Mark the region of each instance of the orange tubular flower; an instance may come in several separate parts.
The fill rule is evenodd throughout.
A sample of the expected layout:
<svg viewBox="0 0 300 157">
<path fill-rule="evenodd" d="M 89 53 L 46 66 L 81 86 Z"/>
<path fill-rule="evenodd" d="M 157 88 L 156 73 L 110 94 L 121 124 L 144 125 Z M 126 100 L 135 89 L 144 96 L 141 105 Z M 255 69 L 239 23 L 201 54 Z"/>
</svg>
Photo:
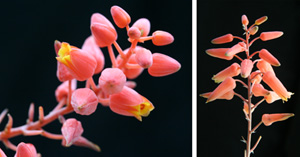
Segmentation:
<svg viewBox="0 0 300 157">
<path fill-rule="evenodd" d="M 262 118 L 262 122 L 263 122 L 265 126 L 269 126 L 273 124 L 272 123 L 280 121 L 283 121 L 289 118 L 294 116 L 294 114 L 292 113 L 278 113 L 276 114 L 263 114 Z"/>
<path fill-rule="evenodd" d="M 253 92 L 254 96 L 258 97 L 261 96 L 266 96 L 270 94 L 270 91 L 266 90 L 261 84 L 254 84 L 252 90 L 252 94 Z"/>
<path fill-rule="evenodd" d="M 264 60 L 271 64 L 271 65 L 276 66 L 280 66 L 280 62 L 267 50 L 265 49 L 261 49 L 263 50 L 259 51 L 259 57 Z"/>
<path fill-rule="evenodd" d="M 147 117 L 154 108 L 154 107 L 151 102 L 144 97 L 142 96 L 134 90 L 128 87 L 124 86 L 123 90 L 119 93 L 111 95 L 110 98 L 110 102 L 109 106 L 112 111 L 118 114 L 126 116 L 132 116 L 136 118 L 140 121 L 142 121 L 142 116 Z"/>
<path fill-rule="evenodd" d="M 148 68 L 148 72 L 151 76 L 158 77 L 166 76 L 172 74 L 176 72 L 181 69 L 181 65 L 179 62 L 172 58 L 166 55 L 159 53 L 155 53 L 151 56 L 153 56 L 153 65 Z"/>
<path fill-rule="evenodd" d="M 225 54 L 227 56 L 233 56 L 238 53 L 243 52 L 245 49 L 245 43 L 243 42 L 239 42 L 239 43 L 230 48 Z"/>
<path fill-rule="evenodd" d="M 123 28 L 127 26 L 131 21 L 131 18 L 127 12 L 120 7 L 118 6 L 115 6 L 111 7 L 111 14 L 115 23 L 119 28 Z"/>
<path fill-rule="evenodd" d="M 283 32 L 279 31 L 272 31 L 270 32 L 263 32 L 260 34 L 260 38 L 263 42 L 264 41 L 275 39 L 281 37 L 283 34 Z"/>
<path fill-rule="evenodd" d="M 250 74 L 252 70 L 253 66 L 253 62 L 252 61 L 248 59 L 244 59 L 241 64 L 241 75 L 243 78 L 247 78 Z"/>
<path fill-rule="evenodd" d="M 85 52 L 75 47 L 71 46 L 67 43 L 63 42 L 60 49 L 58 53 L 59 56 L 55 58 L 57 59 L 57 60 L 65 65 L 74 78 L 80 81 L 83 81 L 89 78 L 94 74 L 97 63 L 95 59 L 92 56 Z"/>
<path fill-rule="evenodd" d="M 260 83 L 262 79 L 262 75 L 260 71 L 258 70 L 253 72 L 252 72 L 250 76 L 251 82 L 252 83 L 260 84 L 258 83 Z"/>
<path fill-rule="evenodd" d="M 233 35 L 231 34 L 227 34 L 216 38 L 211 41 L 211 43 L 216 44 L 220 44 L 227 43 L 233 41 Z"/>
<path fill-rule="evenodd" d="M 230 77 L 227 77 L 215 90 L 211 93 L 206 102 L 207 103 L 215 100 L 219 98 L 225 94 L 226 93 L 232 90 L 236 87 L 236 84 L 234 79 Z"/>
<path fill-rule="evenodd" d="M 233 63 L 232 65 L 221 71 L 215 75 L 213 76 L 212 80 L 213 80 L 217 83 L 219 83 L 223 81 L 228 77 L 232 77 L 236 76 L 240 74 L 240 65 L 236 63 Z"/>
<path fill-rule="evenodd" d="M 222 99 L 231 100 L 234 96 L 234 92 L 235 91 L 231 90 L 230 91 L 219 97 L 218 99 Z M 213 92 L 209 92 L 205 93 L 199 95 L 205 98 L 208 98 L 212 93 Z"/>
<path fill-rule="evenodd" d="M 256 65 L 259 70 L 264 73 L 268 72 L 269 71 L 273 73 L 274 73 L 274 71 L 271 65 L 272 64 L 270 64 L 264 60 L 262 59 L 258 61 Z"/>
<path fill-rule="evenodd" d="M 207 54 L 213 57 L 214 57 L 227 60 L 231 60 L 234 56 L 226 56 L 225 53 L 231 48 L 214 48 L 210 49 L 207 49 L 206 52 Z"/>
<path fill-rule="evenodd" d="M 270 72 L 266 72 L 263 76 L 263 81 L 278 95 L 282 100 L 286 101 L 292 96 L 289 93 L 280 81 L 275 75 L 274 73 Z"/>
</svg>

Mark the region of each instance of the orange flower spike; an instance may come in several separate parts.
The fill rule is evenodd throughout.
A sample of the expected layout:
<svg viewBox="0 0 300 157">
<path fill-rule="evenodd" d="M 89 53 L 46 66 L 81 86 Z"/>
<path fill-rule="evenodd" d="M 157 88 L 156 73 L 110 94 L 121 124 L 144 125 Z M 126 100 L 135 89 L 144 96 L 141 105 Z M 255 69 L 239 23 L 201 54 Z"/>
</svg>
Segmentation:
<svg viewBox="0 0 300 157">
<path fill-rule="evenodd" d="M 269 72 L 267 71 L 272 71 L 270 72 L 274 73 L 274 71 L 271 65 L 272 64 L 270 64 L 264 60 L 262 59 L 258 61 L 256 65 L 259 70 L 264 73 Z"/>
<path fill-rule="evenodd" d="M 279 31 L 272 31 L 270 32 L 263 32 L 260 34 L 260 38 L 263 42 L 264 41 L 275 39 L 281 37 L 283 34 L 283 32 Z"/>
<path fill-rule="evenodd" d="M 261 84 L 254 84 L 252 90 L 252 94 L 253 92 L 254 96 L 258 97 L 261 96 L 266 96 L 270 94 L 270 91 L 266 90 Z"/>
<path fill-rule="evenodd" d="M 225 54 L 227 56 L 232 56 L 236 55 L 236 54 L 244 51 L 245 50 L 245 46 L 246 46 L 244 42 L 239 42 L 239 43 L 230 48 Z"/>
<path fill-rule="evenodd" d="M 153 31 L 152 37 L 152 41 L 154 45 L 158 46 L 162 46 L 170 44 L 174 41 L 174 37 L 169 33 L 164 31 L 155 31 L 154 33 Z"/>
<path fill-rule="evenodd" d="M 212 81 L 213 80 L 216 82 L 214 83 L 219 83 L 223 81 L 228 77 L 233 77 L 239 75 L 241 70 L 240 69 L 240 65 L 236 63 L 233 63 L 232 65 L 221 71 L 212 77 Z"/>
<path fill-rule="evenodd" d="M 259 57 L 264 60 L 271 64 L 271 65 L 276 66 L 280 66 L 280 62 L 267 50 L 265 49 L 263 49 L 259 51 Z"/>
<path fill-rule="evenodd" d="M 213 57 L 214 57 L 227 60 L 231 60 L 234 56 L 235 55 L 230 56 L 226 56 L 225 53 L 231 48 L 213 48 L 211 49 L 207 49 L 206 52 L 207 54 Z"/>
<path fill-rule="evenodd" d="M 274 114 L 263 114 L 262 118 L 262 122 L 263 122 L 265 126 L 269 126 L 273 124 L 274 122 L 283 121 L 289 118 L 294 116 L 294 114 L 292 113 L 278 113 Z"/>
<path fill-rule="evenodd" d="M 227 34 L 216 38 L 211 41 L 211 43 L 216 44 L 221 44 L 231 42 L 233 41 L 233 35 L 231 34 Z"/>
<path fill-rule="evenodd" d="M 166 55 L 159 53 L 155 53 L 151 56 L 153 57 L 153 61 L 152 66 L 151 66 L 148 68 L 148 72 L 151 76 L 158 77 L 166 76 L 174 73 L 180 70 L 181 66 L 181 64 L 176 60 Z"/>
<path fill-rule="evenodd" d="M 250 74 L 253 68 L 253 63 L 252 61 L 248 59 L 244 59 L 241 64 L 241 75 L 243 78 L 247 78 Z"/>
<path fill-rule="evenodd" d="M 242 15 L 241 21 L 242 21 L 243 26 L 247 26 L 249 23 L 249 21 L 246 15 Z"/>
<path fill-rule="evenodd" d="M 264 16 L 260 18 L 255 21 L 255 25 L 260 25 L 265 22 L 268 18 L 267 16 Z"/>
<path fill-rule="evenodd" d="M 223 99 L 230 100 L 234 97 L 234 93 L 236 93 L 232 90 L 228 92 L 218 98 L 219 99 Z M 213 92 L 209 92 L 201 94 L 200 95 L 201 97 L 208 98 L 212 93 Z"/>
<path fill-rule="evenodd" d="M 219 98 L 225 94 L 226 93 L 232 90 L 236 87 L 236 83 L 234 79 L 230 77 L 227 77 L 211 94 L 208 98 L 206 102 L 207 103 L 215 100 Z"/>
<path fill-rule="evenodd" d="M 283 101 L 287 101 L 291 96 L 289 93 L 280 81 L 275 75 L 275 74 L 269 71 L 270 72 L 266 72 L 263 76 L 263 81 L 278 95 Z"/>
<path fill-rule="evenodd" d="M 119 28 L 123 28 L 127 26 L 128 26 L 128 25 L 131 21 L 131 17 L 129 15 L 125 10 L 118 6 L 112 6 L 110 12 L 111 10 L 111 14 L 115 23 Z"/>
</svg>

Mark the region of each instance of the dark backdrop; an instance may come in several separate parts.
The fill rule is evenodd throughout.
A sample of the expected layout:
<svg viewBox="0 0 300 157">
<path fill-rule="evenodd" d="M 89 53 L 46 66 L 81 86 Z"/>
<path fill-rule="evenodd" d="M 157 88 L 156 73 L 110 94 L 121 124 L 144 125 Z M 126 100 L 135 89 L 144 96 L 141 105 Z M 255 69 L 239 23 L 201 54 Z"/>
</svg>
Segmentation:
<svg viewBox="0 0 300 157">
<path fill-rule="evenodd" d="M 85 1 L 8 1 L 0 4 L 0 13 L 1 21 L 0 30 L 1 38 L 0 56 L 1 60 L 0 95 L 1 102 L 0 109 L 8 108 L 14 119 L 14 126 L 20 126 L 26 122 L 28 106 L 33 101 L 36 105 L 35 110 L 39 106 L 43 106 L 46 114 L 57 104 L 53 92 L 60 83 L 56 77 L 56 63 L 53 45 L 54 40 L 66 41 L 75 46 L 81 47 L 84 41 L 90 34 L 89 24 L 92 13 L 99 12 L 111 20 L 110 7 L 114 5 L 119 5 L 131 15 L 132 23 L 140 18 L 145 17 L 151 21 L 151 33 L 156 30 L 164 30 L 172 33 L 175 39 L 174 43 L 168 46 L 156 47 L 150 41 L 145 43 L 144 46 L 154 52 L 164 53 L 178 60 L 182 65 L 181 71 L 168 77 L 156 78 L 150 77 L 146 71 L 136 80 L 138 85 L 136 90 L 150 100 L 155 106 L 155 110 L 141 122 L 131 117 L 126 117 L 113 113 L 109 108 L 99 105 L 96 112 L 90 116 L 79 116 L 73 113 L 65 117 L 74 117 L 81 121 L 84 129 L 83 136 L 98 144 L 103 152 L 98 153 L 88 149 L 74 146 L 67 148 L 61 146 L 61 141 L 50 140 L 40 136 L 32 137 L 17 137 L 10 140 L 15 144 L 22 142 L 32 142 L 43 157 L 58 156 L 77 156 L 130 157 L 177 156 L 191 156 L 192 148 L 192 117 L 191 113 L 192 103 L 192 83 L 191 79 L 192 65 L 191 60 L 192 56 L 191 41 L 192 1 L 175 1 L 171 0 L 165 1 L 158 0 L 144 1 L 129 1 L 87 0 Z M 119 34 L 117 41 L 123 49 L 129 47 L 125 30 L 116 28 Z M 44 129 L 54 133 L 60 133 L 60 123 L 56 121 L 44 128 Z M 14 152 L 6 149 L 2 143 L 0 146 L 9 156 L 13 156 Z M 106 67 L 111 67 L 110 61 L 106 59 Z M 107 50 L 103 48 L 104 56 L 108 57 Z M 7 118 L 5 118 L 1 128 L 5 125 Z"/>
<path fill-rule="evenodd" d="M 284 35 L 278 39 L 264 42 L 258 40 L 250 49 L 252 52 L 264 48 L 268 49 L 281 63 L 281 67 L 273 67 L 277 76 L 289 91 L 295 93 L 288 102 L 277 101 L 271 105 L 263 103 L 258 107 L 254 113 L 254 124 L 259 123 L 262 113 L 270 113 L 293 112 L 296 116 L 286 121 L 275 123 L 268 127 L 262 125 L 253 136 L 253 144 L 261 134 L 262 140 L 255 151 L 253 156 L 258 157 L 296 157 L 300 156 L 299 133 L 299 115 L 300 111 L 299 102 L 299 69 L 299 37 L 300 5 L 299 1 L 287 0 L 261 0 L 241 1 L 225 0 L 223 1 L 211 0 L 198 1 L 198 27 L 197 78 L 198 85 L 197 90 L 197 94 L 214 90 L 218 86 L 211 79 L 212 76 L 221 70 L 235 62 L 239 62 L 236 58 L 231 61 L 226 61 L 208 56 L 205 52 L 206 49 L 220 47 L 230 47 L 239 41 L 234 39 L 233 43 L 221 45 L 214 45 L 209 42 L 214 38 L 229 33 L 239 36 L 243 36 L 241 20 L 241 15 L 246 14 L 251 24 L 257 19 L 266 15 L 269 19 L 259 27 L 259 33 L 265 31 L 283 31 Z M 239 157 L 243 156 L 245 145 L 240 141 L 242 136 L 246 137 L 247 124 L 242 111 L 243 106 L 241 100 L 236 97 L 231 101 L 222 100 L 218 100 L 205 104 L 206 99 L 198 97 L 198 150 L 199 156 L 210 157 L 220 157 L 222 156 Z M 240 87 L 239 83 L 237 90 L 242 91 L 245 96 L 245 89 Z"/>
</svg>

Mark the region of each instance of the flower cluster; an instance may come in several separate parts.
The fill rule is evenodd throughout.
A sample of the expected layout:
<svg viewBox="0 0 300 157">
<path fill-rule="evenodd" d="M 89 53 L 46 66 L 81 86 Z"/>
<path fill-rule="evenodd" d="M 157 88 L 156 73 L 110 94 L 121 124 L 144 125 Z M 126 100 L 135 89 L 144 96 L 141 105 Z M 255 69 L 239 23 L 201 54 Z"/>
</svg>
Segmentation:
<svg viewBox="0 0 300 157">
<path fill-rule="evenodd" d="M 260 122 L 256 126 L 252 128 L 252 114 L 259 104 L 265 101 L 270 104 L 277 100 L 287 101 L 293 93 L 289 92 L 277 77 L 273 69 L 273 66 L 277 67 L 280 66 L 280 62 L 267 50 L 263 49 L 250 53 L 250 47 L 256 40 L 266 41 L 278 38 L 283 35 L 283 32 L 279 31 L 262 32 L 261 34 L 250 41 L 250 36 L 255 35 L 258 31 L 259 26 L 267 20 L 267 16 L 264 16 L 256 20 L 254 24 L 248 27 L 249 22 L 247 16 L 243 15 L 241 19 L 243 27 L 245 38 L 238 37 L 231 34 L 227 34 L 216 38 L 211 41 L 214 44 L 222 44 L 231 42 L 235 39 L 241 40 L 230 48 L 214 48 L 206 50 L 207 54 L 213 57 L 228 60 L 232 60 L 235 56 L 241 63 L 234 63 L 222 70 L 211 78 L 217 83 L 220 83 L 216 89 L 210 92 L 199 95 L 207 99 L 206 103 L 219 99 L 231 100 L 235 96 L 237 96 L 243 100 L 243 111 L 248 122 L 248 134 L 247 140 L 244 140 L 246 144 L 245 156 L 249 157 L 256 147 L 261 139 L 261 137 L 258 139 L 255 145 L 251 148 L 251 135 L 262 123 L 266 126 L 270 126 L 272 123 L 285 120 L 295 115 L 292 113 L 281 113 L 263 114 Z M 246 98 L 234 91 L 236 87 L 236 83 L 241 83 L 246 88 L 248 93 Z M 257 97 L 261 97 L 263 98 L 254 105 L 251 100 L 252 96 Z M 239 76 L 247 79 L 246 82 L 233 77 Z M 246 56 L 244 59 L 238 55 L 244 51 Z M 270 89 L 264 89 L 263 83 L 270 87 Z M 255 54 L 258 54 L 258 58 L 254 60 Z M 257 68 L 255 71 L 255 63 Z"/>
<path fill-rule="evenodd" d="M 118 35 L 112 23 L 100 13 L 94 13 L 91 17 L 90 29 L 91 31 L 91 36 L 87 37 L 81 48 L 71 45 L 67 42 L 61 42 L 57 40 L 53 43 L 56 54 L 57 66 L 57 77 L 62 83 L 56 89 L 55 94 L 58 104 L 48 115 L 44 115 L 43 107 L 40 106 L 38 110 L 39 116 L 37 121 L 34 121 L 34 104 L 30 105 L 27 124 L 16 128 L 12 127 L 13 119 L 5 109 L 0 116 L 0 123 L 7 114 L 9 119 L 4 131 L 0 132 L 0 140 L 9 148 L 16 151 L 16 157 L 33 156 L 38 156 L 37 152 L 34 145 L 23 142 L 16 146 L 9 141 L 10 138 L 21 135 L 31 136 L 40 135 L 52 139 L 61 140 L 63 146 L 68 147 L 72 145 L 87 147 L 100 152 L 100 147 L 83 137 L 83 128 L 81 122 L 73 118 L 65 119 L 63 116 L 72 112 L 82 115 L 90 115 L 95 112 L 99 103 L 110 108 L 114 112 L 121 115 L 134 117 L 142 122 L 142 117 L 147 117 L 154 108 L 154 105 L 146 98 L 133 89 L 137 84 L 132 80 L 136 78 L 146 69 L 151 76 L 158 77 L 166 76 L 177 72 L 181 67 L 180 63 L 174 59 L 161 53 L 154 53 L 138 44 L 150 40 L 155 46 L 162 46 L 170 44 L 175 40 L 169 32 L 159 30 L 155 31 L 150 36 L 150 21 L 145 18 L 139 19 L 130 26 L 131 18 L 129 14 L 119 6 L 110 7 L 113 20 L 117 27 L 126 29 L 131 46 L 124 50 L 118 45 L 117 40 Z M 56 119 L 59 119 L 62 124 L 61 134 L 52 134 L 41 128 Z M 104 63 L 104 56 L 100 48 L 107 48 L 112 66 L 105 68 Z M 85 88 L 77 88 L 77 81 L 85 81 Z M 93 76 L 99 74 L 97 83 L 94 82 Z M 118 53 L 117 57 L 113 51 L 113 45 Z M 1 149 L 0 156 L 5 156 Z"/>
</svg>

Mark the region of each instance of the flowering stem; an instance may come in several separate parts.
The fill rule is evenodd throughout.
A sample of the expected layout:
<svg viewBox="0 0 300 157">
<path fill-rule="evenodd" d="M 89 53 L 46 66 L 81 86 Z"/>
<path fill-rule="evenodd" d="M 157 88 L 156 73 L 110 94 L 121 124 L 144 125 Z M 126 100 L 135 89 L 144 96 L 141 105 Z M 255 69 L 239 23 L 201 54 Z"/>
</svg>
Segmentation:
<svg viewBox="0 0 300 157">
<path fill-rule="evenodd" d="M 118 69 L 119 67 L 120 69 L 124 67 L 128 61 L 133 52 L 133 48 L 134 50 L 138 42 L 137 40 L 134 40 L 131 45 L 131 46 L 128 51 L 125 57 L 126 58 L 123 58 L 122 62 L 118 65 Z"/>
<path fill-rule="evenodd" d="M 117 67 L 117 64 L 114 53 L 113 52 L 112 46 L 110 45 L 106 48 L 108 48 L 109 55 L 112 63 L 112 67 L 114 68 Z"/>
<path fill-rule="evenodd" d="M 118 52 L 121 56 L 123 58 L 125 58 L 125 55 L 121 48 L 115 40 L 113 43 Z"/>
<path fill-rule="evenodd" d="M 91 76 L 88 80 L 89 84 L 90 84 L 92 89 L 95 91 L 97 90 L 97 87 L 92 77 Z"/>
<path fill-rule="evenodd" d="M 249 117 L 248 122 L 248 131 L 246 145 L 246 157 L 250 157 L 251 152 L 250 148 L 251 150 L 251 143 L 252 127 L 252 112 L 253 111 L 249 110 L 248 119 Z M 251 80 L 249 75 L 248 80 L 248 99 L 247 104 L 248 102 L 248 108 L 251 109 L 251 91 L 252 93 L 250 86 L 251 88 Z"/>
<path fill-rule="evenodd" d="M 242 38 L 237 36 L 234 36 L 232 37 L 240 40 L 246 43 L 245 39 Z"/>
<path fill-rule="evenodd" d="M 244 97 L 239 94 L 235 92 L 234 91 L 234 95 L 238 96 L 239 97 L 245 102 L 247 103 L 248 100 L 244 98 Z"/>
</svg>

